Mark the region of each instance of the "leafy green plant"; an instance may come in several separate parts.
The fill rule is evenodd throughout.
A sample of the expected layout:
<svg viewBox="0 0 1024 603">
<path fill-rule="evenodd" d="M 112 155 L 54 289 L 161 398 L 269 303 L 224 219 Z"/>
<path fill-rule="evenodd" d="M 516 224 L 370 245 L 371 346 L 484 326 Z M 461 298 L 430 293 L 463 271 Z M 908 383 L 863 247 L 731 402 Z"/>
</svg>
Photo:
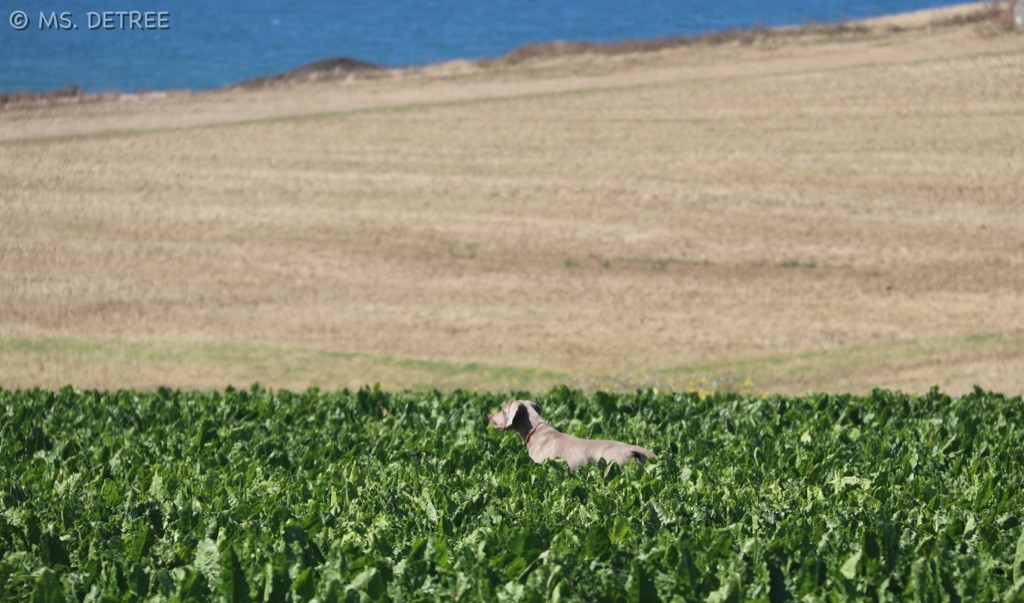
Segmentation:
<svg viewBox="0 0 1024 603">
<path fill-rule="evenodd" d="M 593 464 L 571 473 L 562 463 L 533 464 L 516 435 L 487 429 L 485 416 L 508 396 L 457 392 L 388 393 L 368 388 L 353 392 L 275 392 L 255 388 L 223 391 L 0 391 L 0 598 L 7 600 L 223 600 L 306 601 L 453 599 L 581 600 L 867 598 L 1020 599 L 1024 594 L 1024 456 L 1024 400 L 980 391 L 958 398 L 876 391 L 869 396 L 750 397 L 736 394 L 658 393 L 650 389 L 622 396 L 556 388 L 537 397 L 549 422 L 575 434 L 640 442 L 660 455 L 646 466 Z"/>
</svg>

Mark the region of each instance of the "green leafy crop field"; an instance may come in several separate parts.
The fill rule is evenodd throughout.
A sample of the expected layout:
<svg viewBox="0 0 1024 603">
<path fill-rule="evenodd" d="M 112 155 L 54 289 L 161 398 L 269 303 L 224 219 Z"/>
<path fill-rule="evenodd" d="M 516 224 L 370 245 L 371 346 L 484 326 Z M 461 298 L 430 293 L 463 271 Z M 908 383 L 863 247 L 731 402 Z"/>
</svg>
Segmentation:
<svg viewBox="0 0 1024 603">
<path fill-rule="evenodd" d="M 254 389 L 217 392 L 8 391 L 0 389 L 0 598 L 6 600 L 409 600 L 763 600 L 860 598 L 888 600 L 1022 600 L 1024 596 L 1024 399 L 979 391 L 954 400 L 935 390 L 919 396 L 877 390 L 869 396 L 766 397 L 645 391 L 629 395 L 593 394 L 559 387 L 536 397 L 548 422 L 567 433 L 640 443 L 660 455 L 645 466 L 591 464 L 574 473 L 558 462 L 533 464 L 517 434 L 487 429 L 486 414 L 508 399 L 506 394 L 285 391 Z"/>
</svg>

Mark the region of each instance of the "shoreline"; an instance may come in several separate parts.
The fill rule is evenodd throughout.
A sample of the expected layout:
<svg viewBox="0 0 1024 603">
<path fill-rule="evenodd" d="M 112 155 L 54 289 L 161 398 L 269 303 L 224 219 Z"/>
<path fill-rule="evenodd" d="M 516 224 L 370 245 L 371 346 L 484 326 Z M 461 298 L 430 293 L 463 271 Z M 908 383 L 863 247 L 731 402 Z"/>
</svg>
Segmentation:
<svg viewBox="0 0 1024 603">
<path fill-rule="evenodd" d="M 1012 30 L 1012 2 L 975 2 L 858 20 L 773 27 L 734 28 L 724 31 L 713 30 L 700 34 L 605 42 L 555 40 L 546 42 L 524 44 L 496 57 L 473 60 L 459 59 L 432 64 L 402 67 L 391 67 L 348 57 L 331 57 L 298 66 L 285 72 L 245 79 L 232 84 L 208 89 L 170 89 L 150 91 L 110 90 L 90 93 L 75 83 L 42 92 L 24 91 L 0 91 L 0 111 L 5 109 L 150 97 L 212 93 L 228 90 L 248 90 L 292 85 L 297 83 L 368 79 L 396 74 L 415 73 L 452 64 L 467 65 L 484 69 L 507 67 L 551 58 L 590 54 L 605 55 L 638 54 L 691 46 L 713 46 L 733 43 L 747 45 L 768 41 L 811 36 L 852 36 L 878 34 L 898 34 L 940 27 L 952 27 L 990 22 L 996 29 Z"/>
</svg>

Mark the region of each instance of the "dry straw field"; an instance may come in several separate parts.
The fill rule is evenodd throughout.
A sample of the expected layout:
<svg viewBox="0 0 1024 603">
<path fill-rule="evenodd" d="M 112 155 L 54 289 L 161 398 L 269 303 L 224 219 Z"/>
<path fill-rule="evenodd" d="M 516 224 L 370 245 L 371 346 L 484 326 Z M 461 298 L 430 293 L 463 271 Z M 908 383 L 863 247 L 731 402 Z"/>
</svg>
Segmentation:
<svg viewBox="0 0 1024 603">
<path fill-rule="evenodd" d="M 378 382 L 385 388 L 538 388 L 561 382 L 588 388 L 728 388 L 751 392 L 868 391 L 875 387 L 962 392 L 976 384 L 1015 395 L 1024 387 L 1024 37 L 985 21 L 932 13 L 844 28 L 717 38 L 649 52 L 555 54 L 486 65 L 461 62 L 363 77 L 243 89 L 6 106 L 0 115 L 0 386 L 222 387 L 226 384 L 334 388 Z"/>
</svg>

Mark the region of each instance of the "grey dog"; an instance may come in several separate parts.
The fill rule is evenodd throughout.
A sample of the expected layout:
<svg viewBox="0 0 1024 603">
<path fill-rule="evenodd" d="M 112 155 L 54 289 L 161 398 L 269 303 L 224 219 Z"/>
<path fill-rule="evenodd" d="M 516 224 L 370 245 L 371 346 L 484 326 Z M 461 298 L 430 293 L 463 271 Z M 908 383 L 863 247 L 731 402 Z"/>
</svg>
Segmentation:
<svg viewBox="0 0 1024 603">
<path fill-rule="evenodd" d="M 642 463 L 649 458 L 656 458 L 653 452 L 643 447 L 610 440 L 597 440 L 585 439 L 562 433 L 552 427 L 542 419 L 539 407 L 533 401 L 519 400 L 508 401 L 499 411 L 489 415 L 489 422 L 492 427 L 503 430 L 513 428 L 523 437 L 530 457 L 534 462 L 541 463 L 550 458 L 564 459 L 573 470 L 587 463 L 601 459 L 617 462 L 621 467 L 632 460 Z"/>
</svg>

